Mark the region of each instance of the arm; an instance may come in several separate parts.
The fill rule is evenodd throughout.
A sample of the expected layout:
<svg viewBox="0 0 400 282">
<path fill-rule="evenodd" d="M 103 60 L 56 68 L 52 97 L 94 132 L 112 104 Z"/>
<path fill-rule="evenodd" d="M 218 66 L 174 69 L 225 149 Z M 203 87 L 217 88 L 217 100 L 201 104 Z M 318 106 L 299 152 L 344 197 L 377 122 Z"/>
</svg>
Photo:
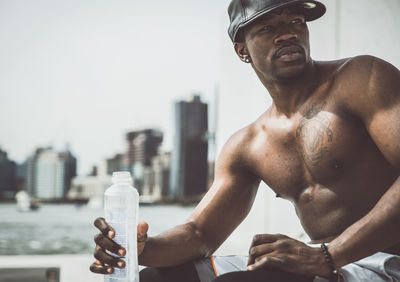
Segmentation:
<svg viewBox="0 0 400 282">
<path fill-rule="evenodd" d="M 224 147 L 217 163 L 215 180 L 212 186 L 190 217 L 184 224 L 175 227 L 155 237 L 147 238 L 148 225 L 144 221 L 137 226 L 139 264 L 148 266 L 159 267 L 176 265 L 194 259 L 212 254 L 246 216 L 250 209 L 254 200 L 260 180 L 251 173 L 246 158 L 246 151 L 251 140 L 250 126 L 233 135 Z M 126 267 L 124 261 L 110 255 L 107 251 L 124 256 L 126 252 L 124 248 L 113 241 L 115 232 L 111 226 L 107 224 L 104 218 L 97 218 L 94 224 L 101 232 L 95 236 L 96 245 L 94 255 L 96 260 L 90 267 L 92 272 L 104 274 L 111 274 L 115 267 L 122 268 Z"/>
<path fill-rule="evenodd" d="M 246 147 L 244 143 L 247 138 L 246 129 L 239 132 L 232 137 L 225 146 L 217 163 L 215 179 L 213 185 L 188 219 L 186 223 L 175 227 L 155 237 L 148 238 L 143 252 L 139 257 L 139 264 L 144 265 L 158 267 L 175 265 L 193 259 L 210 255 L 215 251 L 246 216 L 252 206 L 260 180 L 251 174 L 246 166 L 245 153 Z"/>
<path fill-rule="evenodd" d="M 194 259 L 212 254 L 248 214 L 254 200 L 260 180 L 251 173 L 246 158 L 246 152 L 251 135 L 248 127 L 233 135 L 224 147 L 217 163 L 215 179 L 213 185 L 185 223 L 175 227 L 157 236 L 148 238 L 147 233 L 148 227 L 147 223 L 140 223 L 137 228 L 138 236 L 138 246 L 139 264 L 148 266 L 159 267 L 176 265 Z M 114 267 L 122 268 L 126 267 L 123 261 L 108 254 L 106 250 L 124 257 L 126 250 L 114 242 L 115 231 L 107 224 L 103 218 L 97 218 L 94 225 L 102 232 L 95 236 L 96 247 L 94 254 L 96 261 L 90 266 L 91 272 L 106 274 L 112 273 Z"/>
<path fill-rule="evenodd" d="M 345 103 L 349 110 L 362 119 L 370 135 L 386 159 L 400 172 L 400 71 L 386 62 L 370 57 L 361 57 L 355 63 L 356 70 L 364 79 L 359 79 L 358 83 L 366 86 L 356 85 L 365 91 L 354 91 L 345 98 Z M 393 184 L 385 193 L 369 213 L 349 227 L 338 237 L 330 243 L 329 249 L 336 267 L 339 267 L 386 249 L 400 242 L 400 228 L 397 224 L 400 220 L 400 177 Z"/>
</svg>

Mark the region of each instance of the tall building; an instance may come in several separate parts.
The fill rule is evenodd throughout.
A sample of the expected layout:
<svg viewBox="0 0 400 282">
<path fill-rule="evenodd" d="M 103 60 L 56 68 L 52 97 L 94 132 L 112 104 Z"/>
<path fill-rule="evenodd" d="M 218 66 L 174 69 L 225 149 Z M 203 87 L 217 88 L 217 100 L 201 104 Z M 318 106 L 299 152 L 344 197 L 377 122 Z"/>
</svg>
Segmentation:
<svg viewBox="0 0 400 282">
<path fill-rule="evenodd" d="M 199 96 L 194 96 L 188 101 L 179 101 L 175 103 L 175 132 L 172 156 L 171 173 L 170 181 L 171 195 L 175 200 L 180 200 L 187 201 L 196 200 L 206 192 L 207 188 L 208 162 L 207 163 L 208 147 L 207 135 L 208 125 L 207 105 L 201 101 Z"/>
<path fill-rule="evenodd" d="M 76 176 L 76 158 L 69 151 L 58 153 L 50 147 L 46 148 L 40 148 L 35 151 L 34 155 L 29 157 L 26 163 L 26 186 L 28 193 L 32 196 L 43 199 L 58 199 L 65 198 L 71 186 L 71 179 Z"/>
<path fill-rule="evenodd" d="M 17 186 L 16 169 L 16 164 L 15 162 L 8 159 L 8 156 L 6 152 L 0 149 L 0 198 L 12 198 L 14 195 L 16 191 Z"/>
<path fill-rule="evenodd" d="M 50 149 L 42 149 L 38 154 L 35 165 L 36 165 L 36 169 L 35 173 L 36 175 L 34 184 L 35 186 L 36 197 L 44 199 L 49 199 L 62 198 L 64 195 L 64 166 L 63 162 L 59 157 L 58 153 Z"/>
<path fill-rule="evenodd" d="M 125 168 L 132 172 L 134 181 L 134 185 L 138 190 L 140 194 L 142 191 L 145 171 L 151 164 L 152 158 L 157 155 L 160 146 L 163 140 L 163 136 L 162 132 L 154 129 L 144 129 L 146 130 L 134 131 L 127 133 L 126 138 L 128 145 L 128 149 L 127 153 L 125 157 Z"/>
</svg>

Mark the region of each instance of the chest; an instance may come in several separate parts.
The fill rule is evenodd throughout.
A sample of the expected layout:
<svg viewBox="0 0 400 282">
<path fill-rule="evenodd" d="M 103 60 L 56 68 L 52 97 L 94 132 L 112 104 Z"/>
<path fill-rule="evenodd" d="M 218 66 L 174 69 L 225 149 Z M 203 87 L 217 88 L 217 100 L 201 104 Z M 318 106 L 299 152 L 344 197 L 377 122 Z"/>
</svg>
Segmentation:
<svg viewBox="0 0 400 282">
<path fill-rule="evenodd" d="M 367 135 L 364 127 L 361 122 L 328 105 L 326 102 L 312 104 L 307 111 L 291 119 L 274 118 L 268 119 L 256 139 L 251 149 L 251 155 L 254 161 L 256 173 L 277 193 L 287 198 L 295 198 L 297 194 L 308 187 L 318 184 L 327 186 L 332 185 L 352 166 L 363 148 Z"/>
</svg>

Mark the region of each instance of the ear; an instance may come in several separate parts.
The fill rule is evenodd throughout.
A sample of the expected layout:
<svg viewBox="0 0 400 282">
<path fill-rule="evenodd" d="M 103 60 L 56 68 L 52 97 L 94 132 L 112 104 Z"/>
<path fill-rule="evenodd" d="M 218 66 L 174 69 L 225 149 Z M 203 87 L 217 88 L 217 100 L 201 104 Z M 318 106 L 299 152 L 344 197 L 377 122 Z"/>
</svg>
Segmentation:
<svg viewBox="0 0 400 282">
<path fill-rule="evenodd" d="M 241 60 L 246 63 L 250 63 L 251 62 L 251 58 L 245 43 L 241 42 L 235 42 L 234 44 L 234 48 L 236 52 L 236 53 L 240 59 Z"/>
</svg>

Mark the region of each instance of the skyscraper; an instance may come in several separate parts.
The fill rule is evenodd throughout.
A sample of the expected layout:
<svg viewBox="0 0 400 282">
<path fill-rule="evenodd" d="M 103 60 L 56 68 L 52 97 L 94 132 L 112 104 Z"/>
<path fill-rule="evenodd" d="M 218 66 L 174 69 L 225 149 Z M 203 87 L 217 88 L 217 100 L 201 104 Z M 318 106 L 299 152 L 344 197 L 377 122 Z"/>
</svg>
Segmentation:
<svg viewBox="0 0 400 282">
<path fill-rule="evenodd" d="M 175 132 L 172 157 L 170 184 L 172 197 L 177 200 L 189 201 L 198 199 L 201 195 L 205 193 L 207 189 L 207 183 L 208 165 L 207 161 L 208 149 L 207 133 L 208 129 L 208 124 L 207 105 L 201 101 L 199 96 L 194 96 L 188 101 L 179 101 L 175 103 Z"/>
<path fill-rule="evenodd" d="M 67 150 L 66 152 L 58 153 L 50 147 L 37 149 L 33 155 L 29 157 L 26 163 L 26 188 L 29 194 L 32 196 L 43 199 L 58 199 L 65 198 L 71 186 L 71 180 L 76 174 L 76 158 Z"/>
<path fill-rule="evenodd" d="M 127 133 L 126 138 L 128 145 L 128 151 L 126 155 L 125 162 L 126 168 L 132 173 L 135 187 L 139 189 L 139 193 L 141 193 L 143 186 L 144 174 L 144 170 L 151 165 L 151 161 L 153 157 L 157 155 L 160 146 L 163 140 L 163 136 L 162 132 L 154 129 L 143 129 L 145 130 L 134 131 Z"/>
<path fill-rule="evenodd" d="M 35 196 L 39 198 L 46 199 L 51 199 L 62 198 L 64 194 L 64 165 L 58 154 L 50 148 L 46 148 L 38 151 L 35 166 L 36 171 L 35 172 L 36 175 L 34 184 L 36 193 Z"/>
</svg>

